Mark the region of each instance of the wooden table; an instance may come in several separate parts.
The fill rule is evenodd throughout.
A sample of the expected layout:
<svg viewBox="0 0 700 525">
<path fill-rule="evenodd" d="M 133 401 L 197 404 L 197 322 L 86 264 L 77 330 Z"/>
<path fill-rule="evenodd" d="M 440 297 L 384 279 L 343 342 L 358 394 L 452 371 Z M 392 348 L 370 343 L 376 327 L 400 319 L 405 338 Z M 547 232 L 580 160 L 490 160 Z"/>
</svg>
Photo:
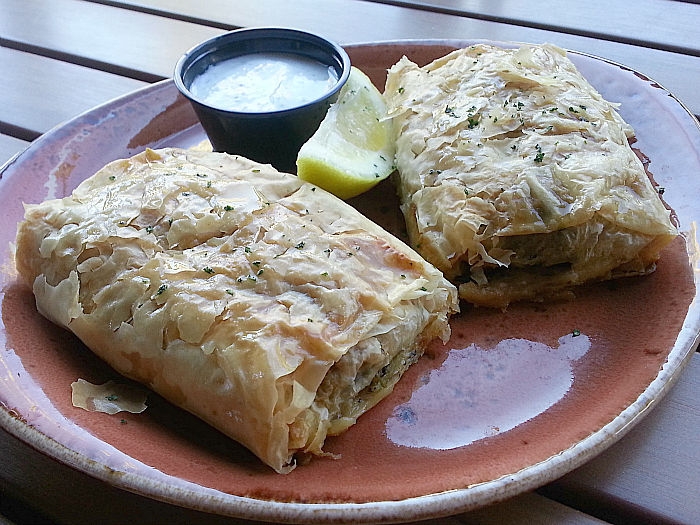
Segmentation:
<svg viewBox="0 0 700 525">
<path fill-rule="evenodd" d="M 190 47 L 225 30 L 258 25 L 279 25 L 318 32 L 342 44 L 409 38 L 472 38 L 540 43 L 548 41 L 567 48 L 602 56 L 642 72 L 675 93 L 695 115 L 700 115 L 700 5 L 699 1 L 645 0 L 589 0 L 585 2 L 541 0 L 535 4 L 510 0 L 483 2 L 476 0 L 273 0 L 258 2 L 219 0 L 0 0 L 0 165 L 40 135 L 83 111 L 156 81 L 170 77 L 177 58 Z M 471 523 L 683 523 L 700 524 L 700 356 L 696 353 L 677 384 L 655 410 L 627 436 L 591 462 L 543 488 L 486 509 L 431 522 L 448 524 Z M 171 506 L 116 489 L 55 462 L 0 430 L 0 523 L 232 523 L 228 520 Z"/>
</svg>

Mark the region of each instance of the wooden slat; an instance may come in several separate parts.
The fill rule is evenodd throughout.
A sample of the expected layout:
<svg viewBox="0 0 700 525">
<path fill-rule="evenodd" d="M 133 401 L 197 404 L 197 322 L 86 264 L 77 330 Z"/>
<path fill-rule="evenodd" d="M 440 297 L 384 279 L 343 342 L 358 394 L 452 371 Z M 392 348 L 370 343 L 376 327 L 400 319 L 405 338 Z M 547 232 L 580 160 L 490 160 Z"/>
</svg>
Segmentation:
<svg viewBox="0 0 700 525">
<path fill-rule="evenodd" d="M 11 49 L 0 47 L 0 127 L 0 131 L 30 141 L 55 126 L 95 106 L 146 85 L 146 83 L 100 71 Z"/>
<path fill-rule="evenodd" d="M 0 484 L 5 492 L 16 502 L 26 506 L 33 513 L 44 515 L 53 523 L 97 523 L 107 525 L 168 523 L 172 525 L 196 523 L 209 525 L 213 524 L 244 525 L 252 522 L 240 520 L 232 520 L 170 505 L 121 490 L 61 464 L 32 449 L 4 431 L 0 429 L 0 448 L 3 458 L 0 462 Z M 18 517 L 13 515 L 13 521 L 20 522 Z"/>
<path fill-rule="evenodd" d="M 358 0 L 235 2 L 228 0 L 148 0 L 124 2 L 127 10 L 80 0 L 0 0 L 0 49 L 0 130 L 15 136 L 0 135 L 0 165 L 25 143 L 18 136 L 30 139 L 78 113 L 145 84 L 122 75 L 148 80 L 170 76 L 174 63 L 185 49 L 229 27 L 281 24 L 319 32 L 342 43 L 403 38 L 483 38 L 536 42 L 551 41 L 565 47 L 605 56 L 648 74 L 679 95 L 696 114 L 700 114 L 700 60 L 697 55 L 698 28 L 675 24 L 658 28 L 665 14 L 661 12 L 641 30 L 625 24 L 634 17 L 615 19 L 618 6 L 595 0 L 610 20 L 591 27 L 593 18 L 557 25 L 534 20 L 551 1 L 521 8 L 536 13 L 504 13 L 525 25 L 518 26 L 437 12 L 425 12 Z M 700 461 L 695 453 L 700 445 L 700 362 L 697 356 L 672 392 L 636 429 L 602 456 L 542 490 L 481 511 L 428 522 L 432 525 L 454 525 L 461 523 L 596 523 L 595 519 L 541 496 L 545 495 L 599 517 L 620 523 L 700 523 Z M 223 523 L 229 520 L 184 510 L 121 491 L 53 462 L 0 430 L 0 500 L 5 493 L 42 506 L 59 522 L 89 521 L 99 514 L 101 523 L 188 522 Z M 496 10 L 516 3 L 512 0 L 491 4 L 474 0 L 429 0 L 429 4 L 445 9 L 475 7 L 471 15 L 499 19 Z M 682 51 L 672 53 L 570 34 L 593 34 Z M 678 2 L 644 0 L 630 9 L 649 4 L 675 6 Z M 23 52 L 19 48 L 74 62 L 75 65 Z M 201 19 L 214 28 L 192 23 Z M 525 512 L 523 521 L 515 521 L 520 512 Z M 90 67 L 118 73 L 113 76 Z M 636 29 L 642 35 L 629 40 Z M 138 8 L 155 14 L 137 13 Z"/>
<path fill-rule="evenodd" d="M 454 517 L 459 523 L 466 525 L 554 525 L 600 525 L 606 522 L 534 493 L 526 493 L 499 504 Z"/>
<path fill-rule="evenodd" d="M 563 47 L 605 57 L 633 68 L 649 76 L 670 90 L 685 102 L 695 114 L 700 114 L 700 57 L 645 48 L 627 44 L 539 29 L 404 8 L 359 0 L 296 0 L 292 2 L 281 0 L 269 0 L 265 2 L 237 2 L 234 9 L 228 0 L 121 0 L 110 2 L 134 9 L 144 9 L 176 18 L 202 21 L 220 26 L 245 27 L 264 25 L 276 25 L 304 29 L 322 34 L 342 44 L 370 41 L 415 38 L 470 38 L 540 43 L 548 41 Z M 93 42 L 91 54 L 101 56 L 104 61 L 116 60 L 109 49 L 98 49 L 101 39 L 111 39 L 100 35 L 105 32 L 119 32 L 125 42 L 122 46 L 132 45 L 125 43 L 132 36 L 150 32 L 149 27 L 122 28 L 106 14 L 89 21 L 93 32 L 87 40 Z M 162 74 L 172 69 L 176 57 L 168 58 L 164 64 L 148 52 L 139 57 L 145 64 L 138 66 L 151 72 L 158 71 Z M 51 0 L 52 5 L 64 5 L 66 9 L 84 18 L 93 13 L 92 9 L 76 9 L 74 0 Z M 0 11 L 6 3 L 12 4 L 14 0 L 0 0 Z M 33 37 L 20 29 L 16 29 L 27 40 Z M 34 0 L 27 4 L 42 4 L 50 0 Z M 34 16 L 32 8 L 26 8 L 26 17 Z M 106 5 L 98 5 L 105 10 L 114 9 Z M 186 33 L 186 38 L 190 39 L 193 33 Z M 80 54 L 80 47 L 72 51 Z M 171 20 L 181 25 L 186 22 Z"/>
<path fill-rule="evenodd" d="M 216 29 L 78 0 L 0 0 L 0 39 L 7 45 L 150 82 L 171 77 L 176 61 L 188 48 L 223 31 Z"/>
<path fill-rule="evenodd" d="M 29 142 L 10 136 L 0 133 L 0 166 L 4 165 L 8 160 L 27 146 Z"/>
<path fill-rule="evenodd" d="M 694 21 L 700 20 L 700 4 L 665 0 L 637 0 L 633 3 L 604 0 L 588 0 L 584 2 L 563 2 L 559 0 L 539 0 L 535 9 L 532 4 L 518 0 L 501 0 L 497 2 L 485 2 L 478 0 L 369 0 L 394 5 L 400 5 L 446 13 L 520 25 L 632 44 L 700 56 L 700 34 Z M 681 25 L 677 21 L 687 21 Z"/>
<path fill-rule="evenodd" d="M 700 524 L 700 420 L 700 355 L 696 353 L 678 383 L 653 411 L 623 439 L 595 459 L 539 492 L 589 513 L 616 523 L 671 523 L 693 525 Z"/>
</svg>

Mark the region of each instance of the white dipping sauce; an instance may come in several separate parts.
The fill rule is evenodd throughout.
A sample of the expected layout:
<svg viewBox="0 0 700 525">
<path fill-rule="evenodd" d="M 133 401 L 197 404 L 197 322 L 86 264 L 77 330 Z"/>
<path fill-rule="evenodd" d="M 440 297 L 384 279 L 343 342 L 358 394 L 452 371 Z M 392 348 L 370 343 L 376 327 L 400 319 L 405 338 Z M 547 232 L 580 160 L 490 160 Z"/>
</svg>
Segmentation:
<svg viewBox="0 0 700 525">
<path fill-rule="evenodd" d="M 195 78 L 190 87 L 191 93 L 211 106 L 226 110 L 242 112 L 262 112 L 277 111 L 299 106 L 319 98 L 332 89 L 339 79 L 334 68 L 310 58 L 290 53 L 254 53 L 231 58 L 209 66 Z"/>
</svg>

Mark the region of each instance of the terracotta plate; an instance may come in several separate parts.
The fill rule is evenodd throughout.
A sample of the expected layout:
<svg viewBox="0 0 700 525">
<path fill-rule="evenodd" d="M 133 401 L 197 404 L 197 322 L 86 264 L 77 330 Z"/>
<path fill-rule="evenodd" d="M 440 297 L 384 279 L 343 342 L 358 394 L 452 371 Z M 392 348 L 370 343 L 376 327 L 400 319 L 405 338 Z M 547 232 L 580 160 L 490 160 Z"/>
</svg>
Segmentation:
<svg viewBox="0 0 700 525">
<path fill-rule="evenodd" d="M 641 74 L 598 58 L 571 53 L 580 70 L 607 99 L 621 103 L 620 111 L 637 131 L 636 147 L 649 158 L 649 169 L 677 217 L 683 235 L 664 251 L 655 274 L 584 287 L 571 302 L 514 305 L 505 312 L 468 308 L 452 321 L 453 337 L 448 345 L 437 344 L 406 374 L 394 392 L 342 436 L 328 440 L 327 449 L 341 458 L 319 458 L 285 476 L 273 473 L 246 450 L 152 393 L 145 413 L 112 416 L 73 408 L 70 384 L 79 377 L 95 383 L 119 377 L 70 334 L 52 325 L 36 312 L 31 291 L 16 279 L 10 246 L 23 213 L 22 203 L 65 196 L 107 162 L 166 144 L 188 147 L 205 138 L 192 111 L 171 82 L 162 82 L 92 110 L 41 137 L 3 168 L 0 188 L 3 204 L 0 219 L 0 296 L 2 311 L 0 338 L 0 424 L 12 434 L 54 458 L 115 485 L 157 499 L 215 513 L 266 520 L 306 522 L 408 520 L 449 514 L 482 506 L 547 483 L 583 463 L 623 436 L 665 393 L 692 354 L 699 331 L 700 313 L 696 305 L 698 260 L 696 225 L 700 212 L 695 201 L 700 192 L 700 132 L 697 122 L 671 94 Z M 404 54 L 422 64 L 470 41 L 404 41 L 348 46 L 352 61 L 383 87 L 385 70 Z M 386 183 L 353 203 L 393 230 L 400 224 L 392 189 Z"/>
</svg>

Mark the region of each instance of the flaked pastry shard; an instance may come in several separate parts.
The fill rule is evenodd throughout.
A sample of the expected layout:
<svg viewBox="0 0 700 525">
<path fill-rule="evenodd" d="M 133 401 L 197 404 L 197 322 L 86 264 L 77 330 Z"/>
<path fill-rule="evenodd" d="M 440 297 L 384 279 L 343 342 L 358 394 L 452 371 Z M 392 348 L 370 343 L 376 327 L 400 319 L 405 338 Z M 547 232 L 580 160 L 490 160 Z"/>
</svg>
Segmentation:
<svg viewBox="0 0 700 525">
<path fill-rule="evenodd" d="M 341 433 L 363 413 L 388 394 L 405 369 L 419 357 L 430 339 L 449 336 L 448 316 L 458 308 L 456 289 L 412 250 L 340 200 L 300 179 L 239 157 L 207 152 L 168 149 L 147 151 L 132 158 L 111 163 L 83 183 L 67 198 L 27 206 L 25 220 L 18 228 L 16 259 L 19 272 L 33 289 L 40 313 L 75 333 L 86 345 L 120 372 L 139 381 L 242 443 L 279 473 L 292 470 L 296 452 L 321 454 L 325 436 Z"/>
<path fill-rule="evenodd" d="M 400 197 L 412 245 L 459 287 L 460 297 L 477 304 L 505 308 L 512 300 L 554 298 L 576 285 L 592 280 L 653 272 L 660 250 L 677 235 L 665 208 L 628 141 L 633 132 L 616 111 L 616 106 L 604 100 L 579 72 L 563 50 L 549 45 L 503 49 L 489 45 L 477 45 L 453 52 L 421 68 L 404 57 L 389 70 L 385 92 L 395 124 Z"/>
</svg>

